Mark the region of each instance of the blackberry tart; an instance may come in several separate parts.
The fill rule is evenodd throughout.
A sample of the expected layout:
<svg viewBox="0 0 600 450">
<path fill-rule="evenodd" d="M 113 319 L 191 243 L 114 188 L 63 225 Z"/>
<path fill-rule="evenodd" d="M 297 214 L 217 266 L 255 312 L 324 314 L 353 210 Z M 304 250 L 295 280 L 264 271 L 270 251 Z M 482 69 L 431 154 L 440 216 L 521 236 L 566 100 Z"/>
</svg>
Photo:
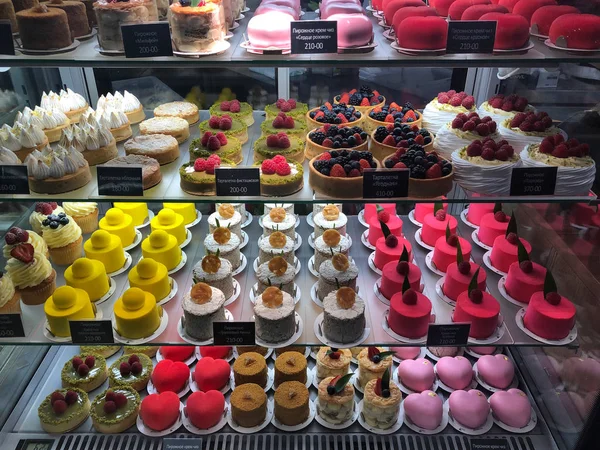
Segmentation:
<svg viewBox="0 0 600 450">
<path fill-rule="evenodd" d="M 363 113 L 354 106 L 348 105 L 344 103 L 340 103 L 333 105 L 327 101 L 325 104 L 317 108 L 312 109 L 306 113 L 306 122 L 309 130 L 312 130 L 326 124 L 337 125 L 341 127 L 345 127 L 359 125 L 363 120 Z"/>
<path fill-rule="evenodd" d="M 426 152 L 433 150 L 433 137 L 429 131 L 423 128 L 420 129 L 416 124 L 410 125 L 397 121 L 392 124 L 377 127 L 371 134 L 371 141 L 370 150 L 377 159 L 382 160 L 396 152 L 397 148 L 407 148 L 414 144 L 422 145 Z"/>
<path fill-rule="evenodd" d="M 305 157 L 310 159 L 331 149 L 343 149 L 359 151 L 364 151 L 368 150 L 368 133 L 359 126 L 347 127 L 343 127 L 336 125 L 326 124 L 309 132 L 306 139 L 306 145 L 304 153 Z"/>
<path fill-rule="evenodd" d="M 302 139 L 298 136 L 289 135 L 283 131 L 261 137 L 255 141 L 253 148 L 254 152 L 254 162 L 261 162 L 267 159 L 272 159 L 278 155 L 285 157 L 289 161 L 295 161 L 301 164 L 304 160 L 303 145 Z"/>
<path fill-rule="evenodd" d="M 365 122 L 364 126 L 367 132 L 371 133 L 379 126 L 385 126 L 391 123 L 398 122 L 421 127 L 422 121 L 422 114 L 415 109 L 410 102 L 405 103 L 403 107 L 394 102 L 389 105 L 377 106 L 369 111 L 365 118 Z"/>
<path fill-rule="evenodd" d="M 361 112 L 366 113 L 372 108 L 378 106 L 384 106 L 386 99 L 377 90 L 373 90 L 368 86 L 364 85 L 357 89 L 353 89 L 347 92 L 344 92 L 334 97 L 334 104 L 342 103 L 354 106 Z"/>
</svg>

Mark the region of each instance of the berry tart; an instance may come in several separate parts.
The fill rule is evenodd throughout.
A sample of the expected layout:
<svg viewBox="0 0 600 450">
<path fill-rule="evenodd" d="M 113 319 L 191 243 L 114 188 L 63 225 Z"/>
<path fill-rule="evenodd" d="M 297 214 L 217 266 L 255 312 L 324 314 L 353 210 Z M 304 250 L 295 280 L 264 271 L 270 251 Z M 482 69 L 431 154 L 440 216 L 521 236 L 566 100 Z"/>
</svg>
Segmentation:
<svg viewBox="0 0 600 450">
<path fill-rule="evenodd" d="M 235 100 L 218 102 L 212 105 L 209 110 L 211 116 L 215 116 L 220 117 L 224 115 L 228 115 L 234 119 L 241 121 L 248 127 L 254 124 L 253 111 L 252 105 L 248 103 L 233 99 Z"/>
<path fill-rule="evenodd" d="M 223 132 L 226 136 L 236 138 L 243 146 L 248 140 L 248 128 L 246 124 L 240 120 L 231 118 L 227 113 L 221 116 L 211 116 L 209 120 L 204 121 L 200 123 L 199 128 L 202 135 L 207 131 L 211 131 L 213 133 Z"/>
<path fill-rule="evenodd" d="M 546 113 L 542 112 L 535 113 L 531 111 L 530 112 L 518 113 L 514 116 L 506 119 L 500 124 L 499 131 L 503 138 L 519 153 L 529 145 L 534 144 L 540 144 L 545 137 L 552 136 L 562 132 L 553 124 L 552 118 Z"/>
<path fill-rule="evenodd" d="M 216 181 L 214 172 L 216 168 L 225 167 L 231 167 L 236 165 L 232 161 L 222 160 L 216 155 L 212 155 L 207 158 L 199 158 L 192 162 L 185 163 L 179 170 L 180 176 L 180 185 L 182 190 L 193 195 L 216 195 Z"/>
<path fill-rule="evenodd" d="M 124 432 L 135 424 L 138 416 L 141 400 L 137 391 L 129 386 L 121 385 L 110 388 L 96 396 L 91 405 L 91 416 L 93 425 L 96 431 L 109 434 Z"/>
<path fill-rule="evenodd" d="M 302 189 L 303 185 L 303 167 L 301 163 L 294 161 L 287 161 L 285 157 L 277 154 L 273 159 L 265 159 L 260 163 L 256 163 L 260 168 L 260 185 L 261 195 L 278 197 L 290 195 Z"/>
<path fill-rule="evenodd" d="M 527 98 L 513 94 L 506 96 L 502 94 L 497 94 L 481 104 L 478 108 L 478 112 L 481 117 L 488 116 L 492 117 L 493 120 L 499 124 L 508 118 L 510 118 L 521 112 L 525 112 L 534 111 L 534 108 L 528 102 Z"/>
<path fill-rule="evenodd" d="M 275 156 L 280 155 L 291 161 L 295 161 L 299 163 L 303 162 L 305 157 L 303 152 L 304 144 L 301 137 L 296 135 L 288 135 L 285 131 L 281 131 L 274 134 L 269 134 L 259 138 L 255 141 L 253 149 L 254 151 L 254 162 L 261 162 L 266 159 L 273 159 Z"/>
<path fill-rule="evenodd" d="M 240 164 L 243 160 L 242 149 L 242 145 L 238 139 L 233 137 L 228 137 L 222 132 L 213 133 L 212 131 L 205 131 L 201 138 L 197 138 L 192 141 L 189 148 L 190 160 L 194 161 L 199 158 L 207 158 L 214 154 L 220 157 L 232 161 L 235 165 Z"/>
<path fill-rule="evenodd" d="M 338 104 L 342 103 L 350 106 L 354 106 L 359 111 L 366 114 L 371 108 L 378 106 L 380 107 L 385 105 L 386 98 L 379 94 L 378 90 L 372 90 L 369 86 L 363 85 L 359 90 L 353 89 L 351 91 L 345 92 L 334 97 L 334 104 Z"/>
<path fill-rule="evenodd" d="M 303 120 L 308 109 L 308 105 L 305 103 L 298 102 L 294 99 L 287 99 L 280 98 L 275 103 L 267 105 L 265 108 L 266 116 L 267 119 L 273 119 L 281 112 L 282 112 L 289 116 L 292 116 L 294 119 Z"/>
<path fill-rule="evenodd" d="M 149 356 L 142 353 L 136 353 L 134 354 L 126 354 L 118 358 L 109 368 L 109 385 L 111 387 L 124 385 L 132 388 L 137 391 L 145 389 L 150 378 L 153 368 L 153 363 Z"/>
<path fill-rule="evenodd" d="M 495 141 L 489 136 L 482 140 L 476 140 L 452 153 L 452 160 L 455 170 L 455 178 L 462 188 L 474 192 L 484 194 L 508 194 L 510 187 L 511 170 L 521 164 L 520 158 L 514 147 L 505 140 Z"/>
<path fill-rule="evenodd" d="M 90 413 L 90 404 L 88 396 L 86 392 L 77 388 L 61 389 L 55 391 L 44 399 L 38 408 L 38 415 L 42 429 L 48 433 L 53 434 L 61 434 L 69 432 L 79 427 L 88 417 Z"/>
<path fill-rule="evenodd" d="M 492 266 L 505 273 L 508 272 L 511 265 L 519 260 L 518 255 L 518 251 L 521 245 L 528 255 L 532 248 L 530 243 L 524 239 L 520 238 L 517 231 L 516 216 L 513 214 L 510 219 L 507 230 L 505 235 L 501 235 L 495 238 L 490 255 L 490 259 Z"/>
<path fill-rule="evenodd" d="M 463 291 L 457 298 L 452 320 L 458 323 L 470 323 L 470 327 L 469 336 L 476 339 L 487 339 L 497 330 L 500 311 L 500 306 L 497 300 L 490 294 L 483 290 L 479 289 L 478 284 L 479 268 L 474 274 L 469 284 L 467 291 Z"/>
<path fill-rule="evenodd" d="M 434 149 L 443 155 L 449 158 L 453 151 L 468 145 L 473 141 L 483 139 L 488 137 L 495 140 L 499 140 L 500 136 L 497 130 L 497 124 L 490 116 L 480 117 L 478 113 L 473 112 L 468 114 L 460 113 L 454 119 L 439 130 L 434 139 Z"/>
<path fill-rule="evenodd" d="M 421 127 L 422 119 L 422 114 L 415 109 L 409 101 L 403 106 L 398 105 L 395 101 L 389 105 L 377 106 L 370 110 L 365 116 L 365 122 L 364 126 L 366 131 L 370 133 L 372 132 L 380 126 L 386 126 L 389 124 L 397 123 L 415 125 L 419 128 Z"/>
<path fill-rule="evenodd" d="M 307 134 L 304 154 L 307 159 L 311 159 L 331 149 L 344 149 L 358 151 L 368 151 L 368 133 L 358 126 L 350 127 L 341 127 L 336 125 L 326 124 L 321 127 L 314 129 Z"/>
<path fill-rule="evenodd" d="M 352 418 L 355 406 L 354 396 L 355 394 L 354 387 L 349 382 L 354 374 L 347 374 L 343 376 L 328 377 L 324 379 L 319 383 L 318 388 L 317 410 L 320 418 L 329 423 L 337 425 L 347 422 Z"/>
<path fill-rule="evenodd" d="M 433 150 L 433 136 L 425 129 L 421 129 L 415 124 L 404 124 L 397 121 L 395 122 L 379 126 L 371 133 L 371 140 L 370 149 L 376 158 L 382 160 L 396 151 L 400 147 L 408 148 L 414 144 L 420 145 L 428 152 Z"/>
<path fill-rule="evenodd" d="M 367 151 L 332 150 L 323 153 L 310 160 L 309 165 L 309 182 L 311 187 L 316 193 L 337 198 L 363 198 L 363 170 L 371 168 L 376 168 L 380 167 L 379 161 L 373 157 L 371 153 Z"/>
<path fill-rule="evenodd" d="M 306 123 L 301 119 L 295 119 L 291 116 L 281 112 L 272 120 L 266 120 L 261 123 L 262 136 L 267 136 L 284 132 L 289 136 L 295 136 L 303 141 L 306 134 Z"/>
<path fill-rule="evenodd" d="M 595 161 L 590 157 L 590 146 L 573 138 L 566 141 L 561 133 L 543 139 L 541 143 L 528 145 L 520 154 L 524 167 L 558 167 L 555 195 L 587 195 L 593 184 L 596 173 Z"/>
<path fill-rule="evenodd" d="M 427 104 L 423 112 L 423 126 L 431 132 L 437 134 L 441 128 L 454 119 L 456 115 L 462 113 L 466 114 L 476 111 L 475 98 L 463 92 L 456 92 L 454 89 L 446 92 L 440 92 L 437 97 Z"/>
<path fill-rule="evenodd" d="M 309 131 L 318 128 L 324 124 L 328 124 L 337 125 L 341 127 L 355 126 L 361 124 L 363 120 L 363 113 L 353 106 L 342 103 L 331 105 L 328 101 L 320 107 L 312 109 L 306 113 L 306 121 Z"/>
<path fill-rule="evenodd" d="M 405 277 L 402 288 L 402 292 L 398 292 L 393 295 L 390 301 L 390 307 L 387 320 L 390 328 L 396 333 L 407 338 L 414 339 L 422 338 L 426 335 L 431 319 L 432 305 L 430 300 L 424 295 L 417 290 L 411 289 L 409 278 Z"/>
<path fill-rule="evenodd" d="M 65 388 L 79 388 L 86 392 L 90 392 L 104 383 L 108 376 L 108 371 L 106 365 L 106 360 L 101 356 L 93 354 L 82 354 L 75 356 L 64 364 L 61 373 L 62 386 Z"/>
</svg>

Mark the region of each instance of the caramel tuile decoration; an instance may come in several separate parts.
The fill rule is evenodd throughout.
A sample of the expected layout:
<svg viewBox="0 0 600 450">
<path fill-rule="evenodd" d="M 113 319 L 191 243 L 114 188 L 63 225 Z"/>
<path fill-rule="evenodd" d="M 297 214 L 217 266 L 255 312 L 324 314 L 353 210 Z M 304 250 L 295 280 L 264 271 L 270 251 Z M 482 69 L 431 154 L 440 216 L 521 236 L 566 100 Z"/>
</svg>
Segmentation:
<svg viewBox="0 0 600 450">
<path fill-rule="evenodd" d="M 341 253 L 337 253 L 333 255 L 332 260 L 332 264 L 335 269 L 340 272 L 344 272 L 348 270 L 349 266 L 350 266 L 348 258 L 343 254 Z"/>
<path fill-rule="evenodd" d="M 272 247 L 280 249 L 284 247 L 286 243 L 286 238 L 285 234 L 279 231 L 276 231 L 270 235 L 269 236 L 269 242 Z"/>
<path fill-rule="evenodd" d="M 191 290 L 190 296 L 194 303 L 199 304 L 204 304 L 209 302 L 212 297 L 212 290 L 210 286 L 205 283 L 196 283 Z"/>
<path fill-rule="evenodd" d="M 327 204 L 324 208 L 322 212 L 325 219 L 329 221 L 333 221 L 338 219 L 339 217 L 340 212 L 337 206 L 336 206 L 332 204 Z"/>
<path fill-rule="evenodd" d="M 329 229 L 324 232 L 322 236 L 325 243 L 330 247 L 335 247 L 339 245 L 341 238 L 341 236 L 337 230 L 333 229 Z"/>
<path fill-rule="evenodd" d="M 273 222 L 278 223 L 282 223 L 285 218 L 286 214 L 285 209 L 279 207 L 275 207 L 277 208 L 273 208 L 269 213 L 269 216 Z"/>
<path fill-rule="evenodd" d="M 356 292 L 352 288 L 348 287 L 342 287 L 337 290 L 336 295 L 336 299 L 339 306 L 343 309 L 350 309 L 354 306 L 356 299 Z"/>
<path fill-rule="evenodd" d="M 265 306 L 272 309 L 279 307 L 283 304 L 283 293 L 278 287 L 270 286 L 262 293 L 262 301 Z"/>
<path fill-rule="evenodd" d="M 288 265 L 287 261 L 281 256 L 278 256 L 271 259 L 268 263 L 268 267 L 270 271 L 277 276 L 282 276 L 287 272 Z"/>
<path fill-rule="evenodd" d="M 223 218 L 230 219 L 234 216 L 235 212 L 235 210 L 233 206 L 229 204 L 220 204 L 218 210 L 219 215 L 223 217 Z"/>
</svg>

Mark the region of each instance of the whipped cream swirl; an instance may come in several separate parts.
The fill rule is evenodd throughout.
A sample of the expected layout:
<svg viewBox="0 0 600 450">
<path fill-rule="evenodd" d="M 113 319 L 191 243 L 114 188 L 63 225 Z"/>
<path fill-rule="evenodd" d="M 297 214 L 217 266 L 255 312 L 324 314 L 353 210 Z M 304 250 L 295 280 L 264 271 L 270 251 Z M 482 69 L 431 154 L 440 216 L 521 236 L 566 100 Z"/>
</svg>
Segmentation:
<svg viewBox="0 0 600 450">
<path fill-rule="evenodd" d="M 50 178 L 60 178 L 68 174 L 74 173 L 81 168 L 85 167 L 87 163 L 82 154 L 73 147 L 65 148 L 59 145 L 55 150 L 46 147 L 42 152 L 35 150 L 26 158 L 25 162 L 28 168 L 28 174 L 38 180 L 44 180 Z"/>
<path fill-rule="evenodd" d="M 111 108 L 121 110 L 125 112 L 131 112 L 140 109 L 141 104 L 137 97 L 125 90 L 123 95 L 118 91 L 114 94 L 108 93 L 105 97 L 104 95 L 99 98 L 97 104 L 97 109 L 102 109 Z"/>
<path fill-rule="evenodd" d="M 65 90 L 61 90 L 58 94 L 52 91 L 48 93 L 44 92 L 41 99 L 40 106 L 45 109 L 50 110 L 56 109 L 65 113 L 78 110 L 87 106 L 87 102 L 84 97 L 68 88 Z"/>
<path fill-rule="evenodd" d="M 36 106 L 34 110 L 32 110 L 27 106 L 23 111 L 18 113 L 15 120 L 15 124 L 19 123 L 25 126 L 31 124 L 41 128 L 47 130 L 70 124 L 70 122 L 67 116 L 63 112 L 58 109 L 47 109 Z"/>
</svg>

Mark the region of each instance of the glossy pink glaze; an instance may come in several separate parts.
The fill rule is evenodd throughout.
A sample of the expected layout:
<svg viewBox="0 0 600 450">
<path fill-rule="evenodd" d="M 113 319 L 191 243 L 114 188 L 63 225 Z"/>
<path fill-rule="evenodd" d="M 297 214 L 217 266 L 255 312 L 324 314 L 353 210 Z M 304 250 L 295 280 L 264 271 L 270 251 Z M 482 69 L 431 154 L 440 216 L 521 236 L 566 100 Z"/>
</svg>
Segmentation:
<svg viewBox="0 0 600 450">
<path fill-rule="evenodd" d="M 405 276 L 398 273 L 396 269 L 398 263 L 393 261 L 386 264 L 383 269 L 382 278 L 380 286 L 380 292 L 385 298 L 390 299 L 395 294 L 402 291 Z M 421 283 L 421 272 L 418 266 L 417 266 L 409 262 L 409 271 L 408 276 L 410 285 L 412 289 L 419 291 Z"/>
<path fill-rule="evenodd" d="M 489 400 L 490 406 L 495 417 L 502 422 L 512 427 L 519 428 L 523 428 L 528 424 L 531 418 L 531 405 L 526 394 L 518 389 L 510 389 L 507 391 L 499 391 L 490 396 Z"/>
<path fill-rule="evenodd" d="M 378 239 L 384 236 L 380 222 L 376 215 L 372 217 L 370 222 L 368 222 L 369 225 L 368 240 L 371 245 L 376 245 Z M 388 221 L 386 224 L 390 230 L 391 234 L 398 236 L 401 236 L 402 232 L 403 221 L 395 215 L 391 215 Z"/>
<path fill-rule="evenodd" d="M 488 246 L 492 246 L 496 237 L 499 236 L 505 235 L 509 224 L 510 216 L 506 216 L 506 221 L 502 222 L 496 221 L 494 213 L 489 213 L 484 215 L 481 221 L 477 234 L 480 241 Z"/>
<path fill-rule="evenodd" d="M 437 374 L 440 379 L 445 385 L 454 389 L 465 389 L 470 385 L 473 379 L 473 370 L 471 364 L 467 358 L 460 356 L 451 357 L 449 356 L 444 356 L 436 364 L 436 368 Z"/>
<path fill-rule="evenodd" d="M 431 260 L 439 271 L 446 272 L 449 265 L 457 261 L 457 247 L 452 246 L 447 243 L 446 237 L 445 235 L 437 239 Z M 461 237 L 458 237 L 460 243 L 462 255 L 464 260 L 468 261 L 471 256 L 471 252 L 472 248 L 470 243 L 465 239 Z"/>
<path fill-rule="evenodd" d="M 504 272 L 508 272 L 510 265 L 518 261 L 518 246 L 511 243 L 507 240 L 505 234 L 497 237 L 494 241 L 491 252 L 490 257 L 493 266 Z M 524 239 L 520 238 L 521 242 L 529 254 L 532 248 L 530 243 Z"/>
<path fill-rule="evenodd" d="M 445 220 L 439 220 L 432 214 L 426 216 L 421 231 L 421 238 L 424 243 L 431 246 L 435 246 L 437 239 L 445 235 L 446 231 L 446 226 L 449 225 L 451 234 L 456 234 L 457 224 L 457 220 L 449 214 L 446 214 Z"/>
<path fill-rule="evenodd" d="M 446 296 L 455 301 L 458 299 L 459 295 L 468 290 L 469 284 L 477 269 L 479 269 L 478 280 L 478 288 L 485 291 L 487 275 L 484 269 L 474 263 L 470 263 L 471 269 L 469 273 L 465 275 L 458 271 L 458 267 L 456 263 L 451 263 L 447 269 L 445 279 L 442 289 L 443 292 Z"/>
<path fill-rule="evenodd" d="M 523 272 L 518 262 L 512 264 L 509 268 L 505 282 L 505 290 L 515 300 L 525 303 L 529 303 L 531 296 L 535 293 L 543 290 L 544 282 L 546 273 L 546 269 L 542 266 L 536 263 L 532 263 L 533 267 L 532 272 L 528 273 Z"/>
<path fill-rule="evenodd" d="M 502 354 L 495 355 L 483 355 L 477 362 L 477 367 L 480 378 L 494 388 L 505 389 L 510 385 L 515 375 L 513 363 L 508 358 L 508 357 Z"/>
<path fill-rule="evenodd" d="M 407 417 L 417 426 L 425 429 L 432 430 L 436 428 L 441 424 L 443 412 L 443 403 L 441 397 L 429 390 L 423 392 L 411 394 L 404 399 L 404 410 Z"/>
<path fill-rule="evenodd" d="M 414 391 L 421 392 L 432 388 L 432 386 L 435 380 L 435 375 L 433 365 L 431 362 L 424 358 L 419 358 L 415 360 L 407 359 L 401 362 L 397 370 L 399 379 L 405 386 Z"/>
<path fill-rule="evenodd" d="M 412 261 L 412 247 L 409 241 L 401 237 L 398 238 L 398 245 L 395 247 L 388 247 L 385 242 L 385 238 L 382 237 L 377 240 L 374 258 L 374 264 L 378 269 L 382 270 L 385 265 L 390 262 L 398 262 L 402 253 L 405 245 L 407 249 L 409 261 Z"/>
</svg>

